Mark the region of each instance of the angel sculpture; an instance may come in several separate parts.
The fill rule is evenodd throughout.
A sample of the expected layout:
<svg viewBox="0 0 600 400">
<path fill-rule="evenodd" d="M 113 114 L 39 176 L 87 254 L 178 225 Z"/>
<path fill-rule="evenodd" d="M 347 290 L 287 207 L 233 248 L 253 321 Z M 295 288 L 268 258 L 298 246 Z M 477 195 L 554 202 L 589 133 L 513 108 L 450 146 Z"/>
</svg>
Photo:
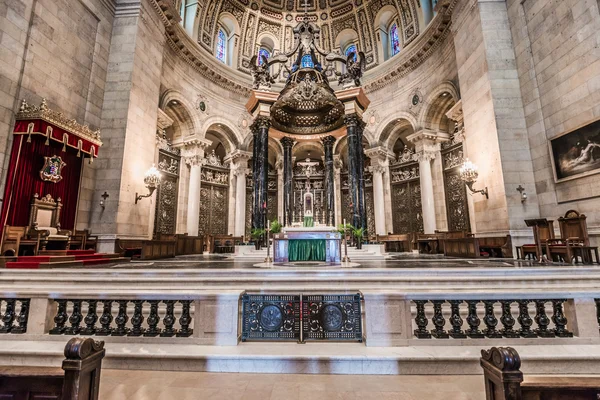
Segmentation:
<svg viewBox="0 0 600 400">
<path fill-rule="evenodd" d="M 278 55 L 269 59 L 264 55 L 260 55 L 262 63 L 257 62 L 259 56 L 255 55 L 250 59 L 250 64 L 253 80 L 253 89 L 257 90 L 260 89 L 270 89 L 272 85 L 276 83 L 276 78 L 280 75 L 282 68 L 280 67 L 277 74 L 272 75 L 270 71 L 272 65 L 285 63 L 288 59 L 283 55 Z"/>
<path fill-rule="evenodd" d="M 338 81 L 340 86 L 341 85 L 348 87 L 353 84 L 357 87 L 361 86 L 361 79 L 366 66 L 366 58 L 364 52 L 358 52 L 358 54 L 354 52 L 349 52 L 346 58 L 334 53 L 328 55 L 326 59 L 330 62 L 339 61 L 346 65 L 346 72 L 342 73 L 335 71 L 335 74 L 339 77 Z"/>
</svg>

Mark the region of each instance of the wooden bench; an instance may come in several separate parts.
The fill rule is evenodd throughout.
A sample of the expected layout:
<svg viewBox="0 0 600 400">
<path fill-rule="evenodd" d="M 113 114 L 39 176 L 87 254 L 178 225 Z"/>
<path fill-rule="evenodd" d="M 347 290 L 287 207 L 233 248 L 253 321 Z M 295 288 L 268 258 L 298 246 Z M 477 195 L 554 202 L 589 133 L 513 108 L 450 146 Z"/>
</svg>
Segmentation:
<svg viewBox="0 0 600 400">
<path fill-rule="evenodd" d="M 558 377 L 529 377 L 523 378 L 523 374 L 520 370 L 521 364 L 520 356 L 515 349 L 509 347 L 503 348 L 493 348 L 488 351 L 482 349 L 482 356 L 480 362 L 484 372 L 486 400 L 596 400 L 600 398 L 600 378 L 588 377 L 570 377 L 566 376 Z"/>
<path fill-rule="evenodd" d="M 121 256 L 126 257 L 148 260 L 154 259 L 169 258 L 175 257 L 175 240 L 146 240 L 124 239 L 117 239 L 115 246 L 115 252 L 121 254 Z"/>
<path fill-rule="evenodd" d="M 186 234 L 179 234 L 175 235 L 176 245 L 176 255 L 183 255 L 202 254 L 204 251 L 205 238 L 202 236 L 189 236 Z"/>
<path fill-rule="evenodd" d="M 399 234 L 377 235 L 376 241 L 384 244 L 386 252 L 412 252 L 413 235 L 409 233 L 410 234 Z"/>
<path fill-rule="evenodd" d="M 480 238 L 472 237 L 448 239 L 444 239 L 444 255 L 452 257 L 473 258 L 478 258 L 484 256 L 490 256 L 506 258 L 513 258 L 511 237 L 508 235 L 499 237 L 482 237 Z"/>
<path fill-rule="evenodd" d="M 233 253 L 236 245 L 240 245 L 243 241 L 243 237 L 235 237 L 231 235 L 209 235 L 208 243 L 207 247 L 210 253 L 215 254 Z"/>
<path fill-rule="evenodd" d="M 28 399 L 61 400 L 97 400 L 99 395 L 100 376 L 102 360 L 105 354 L 104 343 L 88 338 L 74 337 L 67 343 L 64 353 L 66 357 L 62 364 L 62 368 L 35 367 L 25 366 L 12 366 L 0 367 L 0 399 L 6 399 L 23 400 Z"/>
</svg>

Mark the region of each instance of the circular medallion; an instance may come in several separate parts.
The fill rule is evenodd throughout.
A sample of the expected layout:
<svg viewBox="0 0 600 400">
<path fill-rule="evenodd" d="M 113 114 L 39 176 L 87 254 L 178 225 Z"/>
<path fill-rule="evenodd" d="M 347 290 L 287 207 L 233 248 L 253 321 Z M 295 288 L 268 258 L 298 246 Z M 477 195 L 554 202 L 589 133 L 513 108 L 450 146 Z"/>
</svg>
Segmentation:
<svg viewBox="0 0 600 400">
<path fill-rule="evenodd" d="M 266 305 L 260 313 L 260 324 L 263 329 L 267 331 L 273 332 L 279 330 L 283 322 L 283 318 L 281 309 L 275 305 Z"/>
<path fill-rule="evenodd" d="M 340 308 L 334 305 L 327 305 L 323 307 L 321 312 L 322 326 L 327 331 L 339 331 L 343 324 L 343 314 Z"/>
<path fill-rule="evenodd" d="M 199 104 L 199 108 L 203 113 L 206 109 L 206 103 L 203 101 L 202 100 Z"/>
<path fill-rule="evenodd" d="M 417 95 L 419 94 L 415 94 L 412 99 L 412 104 L 415 106 L 419 104 L 420 100 L 419 96 Z"/>
</svg>

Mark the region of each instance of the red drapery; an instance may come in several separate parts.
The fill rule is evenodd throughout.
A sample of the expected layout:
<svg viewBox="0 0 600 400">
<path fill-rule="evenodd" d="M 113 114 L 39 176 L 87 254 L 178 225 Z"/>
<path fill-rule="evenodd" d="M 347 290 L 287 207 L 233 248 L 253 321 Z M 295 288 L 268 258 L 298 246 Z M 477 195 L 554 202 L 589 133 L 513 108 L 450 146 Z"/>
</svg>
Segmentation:
<svg viewBox="0 0 600 400">
<path fill-rule="evenodd" d="M 27 135 L 16 135 L 14 138 L 8 171 L 0 224 L 14 226 L 27 226 L 29 222 L 30 204 L 36 192 L 41 197 L 50 194 L 56 201 L 59 197 L 63 205 L 60 218 L 61 228 L 72 230 L 75 224 L 82 164 L 84 157 L 77 157 L 77 151 L 67 147 L 66 151 L 62 151 L 63 145 L 51 140 L 47 146 L 45 142 L 45 137 L 37 135 L 31 136 L 31 142 L 27 143 Z M 44 165 L 44 156 L 52 156 L 59 155 L 66 164 L 61 173 L 63 179 L 57 183 L 44 181 L 39 177 L 39 172 Z"/>
</svg>

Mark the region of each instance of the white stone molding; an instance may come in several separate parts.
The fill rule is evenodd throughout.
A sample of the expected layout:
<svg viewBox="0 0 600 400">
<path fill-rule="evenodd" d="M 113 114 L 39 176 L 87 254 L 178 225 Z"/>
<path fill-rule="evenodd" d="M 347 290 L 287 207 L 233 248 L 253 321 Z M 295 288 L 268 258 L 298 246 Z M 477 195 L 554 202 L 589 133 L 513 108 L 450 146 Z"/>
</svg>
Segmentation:
<svg viewBox="0 0 600 400">
<path fill-rule="evenodd" d="M 164 130 L 173 125 L 174 122 L 172 118 L 167 115 L 162 109 L 158 108 L 157 121 L 157 125 L 158 129 Z"/>
</svg>

